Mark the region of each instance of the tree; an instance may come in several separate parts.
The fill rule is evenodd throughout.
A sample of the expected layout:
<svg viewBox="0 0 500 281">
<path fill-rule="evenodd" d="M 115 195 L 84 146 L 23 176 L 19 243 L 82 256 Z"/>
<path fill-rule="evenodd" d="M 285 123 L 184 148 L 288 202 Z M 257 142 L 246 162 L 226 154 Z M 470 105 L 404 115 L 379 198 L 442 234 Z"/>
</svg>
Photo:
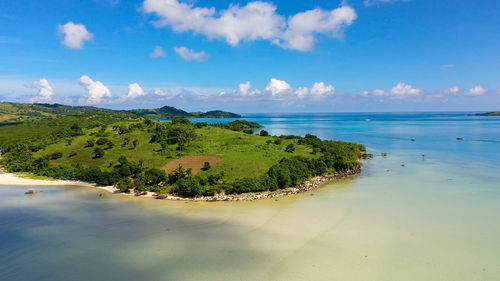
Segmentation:
<svg viewBox="0 0 500 281">
<path fill-rule="evenodd" d="M 176 117 L 178 118 L 173 118 L 172 120 L 172 124 L 191 124 L 191 122 L 188 118 L 184 117 Z"/>
<path fill-rule="evenodd" d="M 294 144 L 288 144 L 285 149 L 285 152 L 292 153 L 295 151 L 295 147 Z"/>
<path fill-rule="evenodd" d="M 173 172 L 168 175 L 168 180 L 169 184 L 173 184 L 179 180 L 180 179 L 187 177 L 191 175 L 191 169 L 187 169 L 187 170 L 182 167 L 183 166 L 179 164 L 179 165 Z"/>
<path fill-rule="evenodd" d="M 97 145 L 103 145 L 108 143 L 110 141 L 106 138 L 103 137 L 99 138 L 96 142 Z"/>
<path fill-rule="evenodd" d="M 94 154 L 93 158 L 95 159 L 100 158 L 102 158 L 103 157 L 105 152 L 104 151 L 102 148 L 98 147 L 96 147 L 93 152 Z"/>
<path fill-rule="evenodd" d="M 121 166 L 128 164 L 129 162 L 126 157 L 122 155 L 123 156 L 119 156 L 118 161 L 119 162 Z"/>
<path fill-rule="evenodd" d="M 166 175 L 164 171 L 159 169 L 154 168 L 150 168 L 144 172 L 146 184 L 152 186 L 157 185 L 161 183 L 166 181 Z"/>
<path fill-rule="evenodd" d="M 204 162 L 204 165 L 202 169 L 204 171 L 208 171 L 211 167 L 209 162 Z"/>
<path fill-rule="evenodd" d="M 265 130 L 261 130 L 259 134 L 261 136 L 269 136 L 269 133 Z"/>
</svg>

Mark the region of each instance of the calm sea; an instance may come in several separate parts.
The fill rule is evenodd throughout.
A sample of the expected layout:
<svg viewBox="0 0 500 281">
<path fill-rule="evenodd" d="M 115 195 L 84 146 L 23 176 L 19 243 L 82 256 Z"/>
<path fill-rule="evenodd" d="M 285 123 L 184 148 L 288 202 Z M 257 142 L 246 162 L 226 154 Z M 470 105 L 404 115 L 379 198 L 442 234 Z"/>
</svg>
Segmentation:
<svg viewBox="0 0 500 281">
<path fill-rule="evenodd" d="M 325 138 L 364 143 L 375 158 L 364 163 L 364 171 L 361 175 L 331 183 L 311 192 L 286 198 L 234 203 L 226 202 L 210 203 L 176 202 L 111 195 L 98 196 L 99 191 L 75 187 L 39 187 L 45 191 L 30 197 L 23 194 L 27 187 L 0 186 L 0 280 L 350 280 L 384 281 L 419 280 L 500 280 L 500 117 L 470 117 L 467 112 L 443 113 L 251 114 L 246 114 L 245 119 L 263 124 L 270 133 L 303 135 L 309 133 Z M 226 122 L 230 119 L 210 119 L 209 122 Z"/>
</svg>

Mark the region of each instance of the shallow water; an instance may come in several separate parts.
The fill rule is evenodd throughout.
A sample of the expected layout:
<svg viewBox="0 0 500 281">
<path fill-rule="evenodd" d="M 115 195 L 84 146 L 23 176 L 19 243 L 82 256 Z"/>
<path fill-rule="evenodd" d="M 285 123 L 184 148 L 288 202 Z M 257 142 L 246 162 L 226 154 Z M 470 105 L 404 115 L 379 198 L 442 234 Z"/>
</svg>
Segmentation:
<svg viewBox="0 0 500 281">
<path fill-rule="evenodd" d="M 247 119 L 261 123 L 273 134 L 315 134 L 324 138 L 363 142 L 376 157 L 364 163 L 364 171 L 361 175 L 331 183 L 311 192 L 285 198 L 248 202 L 186 203 L 110 195 L 98 196 L 100 191 L 74 187 L 39 187 L 45 192 L 30 196 L 23 195 L 26 187 L 0 186 L 0 280 L 308 280 L 499 280 L 500 273 L 500 117 L 469 117 L 464 113 L 428 114 L 354 114 L 248 115 Z M 381 152 L 388 152 L 386 159 L 380 156 Z"/>
</svg>

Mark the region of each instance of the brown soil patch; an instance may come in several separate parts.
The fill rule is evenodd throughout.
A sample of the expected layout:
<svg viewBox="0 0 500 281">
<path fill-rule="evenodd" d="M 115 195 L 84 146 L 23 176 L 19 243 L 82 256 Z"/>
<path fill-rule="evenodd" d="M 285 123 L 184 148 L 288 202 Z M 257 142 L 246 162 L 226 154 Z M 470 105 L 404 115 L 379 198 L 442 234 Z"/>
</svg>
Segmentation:
<svg viewBox="0 0 500 281">
<path fill-rule="evenodd" d="M 201 171 L 203 167 L 205 162 L 209 162 L 211 166 L 215 164 L 222 160 L 222 158 L 217 156 L 185 156 L 178 159 L 175 159 L 161 168 L 168 174 L 175 170 L 179 165 L 179 164 L 185 169 L 191 168 L 193 175 Z"/>
</svg>

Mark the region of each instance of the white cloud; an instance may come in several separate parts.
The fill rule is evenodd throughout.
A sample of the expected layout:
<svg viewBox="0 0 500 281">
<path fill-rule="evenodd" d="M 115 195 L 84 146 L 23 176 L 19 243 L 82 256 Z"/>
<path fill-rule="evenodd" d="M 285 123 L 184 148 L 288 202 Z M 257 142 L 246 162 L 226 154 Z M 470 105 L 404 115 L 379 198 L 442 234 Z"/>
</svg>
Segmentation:
<svg viewBox="0 0 500 281">
<path fill-rule="evenodd" d="M 29 100 L 30 103 L 47 103 L 51 102 L 54 95 L 55 94 L 53 89 L 49 83 L 47 79 L 43 78 L 38 81 L 33 82 L 32 84 L 28 85 L 28 87 L 38 89 L 38 95 L 31 98 Z"/>
<path fill-rule="evenodd" d="M 329 11 L 318 8 L 299 13 L 292 16 L 288 19 L 288 26 L 278 40 L 280 46 L 287 48 L 303 51 L 313 50 L 316 39 L 315 38 L 315 34 L 327 34 L 336 37 L 341 37 L 344 28 L 352 24 L 357 17 L 357 15 L 353 8 L 349 6 L 341 6 L 339 8 Z"/>
<path fill-rule="evenodd" d="M 476 96 L 484 94 L 486 91 L 487 90 L 480 85 L 476 85 L 467 92 L 468 95 L 476 95 Z"/>
<path fill-rule="evenodd" d="M 390 94 L 394 97 L 401 97 L 414 96 L 419 95 L 422 91 L 419 89 L 414 88 L 410 85 L 400 82 L 396 85 L 396 86 L 392 88 Z"/>
<path fill-rule="evenodd" d="M 94 81 L 89 77 L 86 75 L 82 75 L 79 80 L 80 84 L 86 88 L 87 92 L 87 98 L 85 102 L 85 103 L 92 104 L 96 104 L 101 103 L 105 101 L 105 98 L 111 98 L 112 96 L 110 91 L 102 82 L 98 81 Z"/>
<path fill-rule="evenodd" d="M 135 99 L 138 97 L 144 96 L 147 95 L 147 94 L 138 83 L 131 83 L 133 84 L 129 84 L 128 89 L 129 87 L 128 94 L 123 98 L 126 99 Z"/>
<path fill-rule="evenodd" d="M 318 8 L 298 13 L 289 17 L 288 21 L 284 16 L 276 13 L 277 7 L 272 3 L 260 1 L 249 2 L 244 6 L 232 5 L 226 9 L 218 11 L 213 7 L 196 7 L 191 3 L 180 2 L 176 0 L 145 0 L 143 4 L 143 12 L 155 14 L 159 19 L 153 24 L 158 27 L 170 26 L 174 31 L 182 32 L 193 31 L 206 36 L 211 39 L 222 39 L 234 47 L 241 41 L 267 40 L 281 47 L 305 51 L 313 50 L 315 39 L 315 34 L 325 34 L 336 37 L 341 36 L 344 28 L 352 24 L 357 17 L 356 11 L 349 6 L 345 5 L 332 10 L 325 10 Z"/>
<path fill-rule="evenodd" d="M 285 101 L 292 102 L 298 100 L 320 101 L 326 98 L 334 93 L 334 87 L 331 85 L 327 85 L 323 82 L 315 82 L 310 91 L 308 87 L 303 87 L 293 88 L 288 82 L 274 78 L 271 78 L 268 85 L 263 89 L 259 89 L 251 90 L 251 83 L 247 81 L 247 82 L 239 84 L 237 90 L 229 91 L 222 91 L 214 97 L 222 101 L 238 101 L 242 102 L 247 101 Z"/>
<path fill-rule="evenodd" d="M 82 49 L 84 42 L 93 39 L 93 34 L 87 31 L 86 27 L 82 24 L 76 24 L 71 21 L 63 25 L 58 25 L 58 31 L 64 34 L 64 38 L 61 43 L 68 48 L 73 49 Z"/>
<path fill-rule="evenodd" d="M 247 95 L 250 91 L 251 87 L 252 87 L 250 82 L 248 80 L 247 82 L 239 84 L 238 88 L 239 92 L 243 95 Z"/>
<path fill-rule="evenodd" d="M 459 92 L 460 90 L 461 89 L 457 86 L 452 86 L 452 87 L 445 89 L 444 92 L 445 95 L 451 94 L 455 94 Z"/>
<path fill-rule="evenodd" d="M 299 99 L 302 99 L 306 98 L 309 94 L 309 89 L 306 87 L 299 87 L 299 88 L 295 90 L 295 93 Z"/>
<path fill-rule="evenodd" d="M 195 52 L 195 51 L 183 46 L 179 47 L 174 47 L 175 52 L 183 59 L 186 61 L 192 61 L 194 60 L 200 62 L 207 60 L 210 56 L 204 51 L 199 52 Z"/>
<path fill-rule="evenodd" d="M 270 92 L 272 96 L 275 96 L 287 91 L 291 90 L 291 86 L 285 81 L 284 80 L 280 80 L 273 78 L 271 78 L 269 83 L 266 87 L 265 90 Z"/>
<path fill-rule="evenodd" d="M 365 0 L 364 3 L 365 6 L 371 6 L 375 5 L 391 3 L 396 2 L 408 2 L 411 0 Z"/>
<path fill-rule="evenodd" d="M 155 49 L 151 52 L 149 56 L 152 58 L 165 57 L 166 55 L 164 50 L 163 47 L 159 46 L 155 46 Z"/>
<path fill-rule="evenodd" d="M 316 82 L 311 89 L 310 93 L 312 98 L 317 99 L 323 99 L 329 95 L 333 94 L 335 89 L 334 88 L 332 85 L 325 85 L 324 82 Z"/>
</svg>

